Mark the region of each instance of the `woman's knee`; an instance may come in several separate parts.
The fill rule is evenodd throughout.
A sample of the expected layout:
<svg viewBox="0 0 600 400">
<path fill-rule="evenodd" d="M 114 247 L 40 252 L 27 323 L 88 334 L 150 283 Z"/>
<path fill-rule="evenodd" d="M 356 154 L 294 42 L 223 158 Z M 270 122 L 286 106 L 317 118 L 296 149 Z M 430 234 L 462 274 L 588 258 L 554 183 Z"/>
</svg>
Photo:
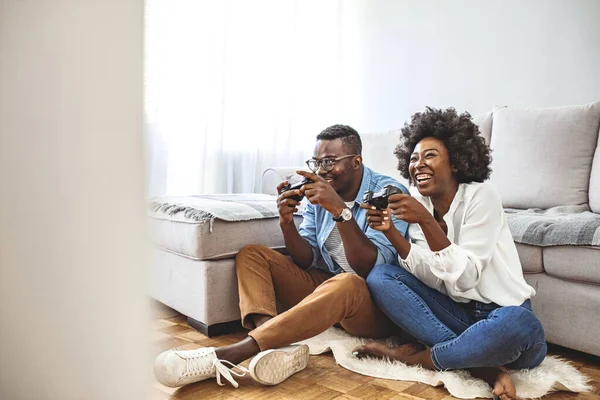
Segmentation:
<svg viewBox="0 0 600 400">
<path fill-rule="evenodd" d="M 413 276 L 410 272 L 401 267 L 394 265 L 383 264 L 375 266 L 367 278 L 367 285 L 372 292 L 376 292 L 389 287 L 397 287 L 399 282 L 410 288 L 414 287 L 414 281 L 418 279 Z"/>
<path fill-rule="evenodd" d="M 366 281 L 368 286 L 371 290 L 379 288 L 383 285 L 387 285 L 391 281 L 396 280 L 399 273 L 401 273 L 403 269 L 397 266 L 386 264 L 381 264 L 375 266 L 371 271 L 367 277 Z"/>
<path fill-rule="evenodd" d="M 508 337 L 510 341 L 510 345 L 505 347 L 514 347 L 515 351 L 519 355 L 518 359 L 507 366 L 512 369 L 534 368 L 540 365 L 547 353 L 547 346 L 543 326 L 535 314 L 531 311 L 523 307 L 514 306 L 516 307 L 507 307 L 504 324 L 510 326 Z"/>
<path fill-rule="evenodd" d="M 520 343 L 538 343 L 545 342 L 545 335 L 543 327 L 540 321 L 533 312 L 523 307 L 517 306 L 509 306 L 507 307 L 502 307 L 497 315 L 502 319 L 503 329 L 505 333 L 511 336 L 510 340 Z"/>
<path fill-rule="evenodd" d="M 385 304 L 389 302 L 391 297 L 396 301 L 402 301 L 402 299 L 413 299 L 414 295 L 411 296 L 413 286 L 411 279 L 416 279 L 407 271 L 403 268 L 393 265 L 377 265 L 367 278 L 366 282 L 369 290 L 372 297 L 380 307 L 385 308 Z"/>
</svg>

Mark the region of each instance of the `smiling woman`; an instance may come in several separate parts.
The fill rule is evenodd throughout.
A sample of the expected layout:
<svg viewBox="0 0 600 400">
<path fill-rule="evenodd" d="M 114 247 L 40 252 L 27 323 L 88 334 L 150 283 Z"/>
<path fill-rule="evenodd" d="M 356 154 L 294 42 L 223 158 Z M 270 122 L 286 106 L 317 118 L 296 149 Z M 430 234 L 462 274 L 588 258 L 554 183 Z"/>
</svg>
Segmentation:
<svg viewBox="0 0 600 400">
<path fill-rule="evenodd" d="M 458 115 L 454 109 L 441 110 L 429 108 L 423 113 L 415 114 L 402 130 L 402 142 L 395 150 L 400 171 L 419 191 L 414 197 L 403 194 L 389 196 L 389 213 L 410 224 L 408 241 L 390 225 L 382 222 L 386 211 L 369 209 L 367 216 L 371 227 L 383 232 L 397 250 L 401 267 L 390 265 L 376 265 L 367 279 L 370 292 L 383 312 L 419 342 L 391 349 L 377 342 L 354 349 L 357 356 L 369 355 L 393 359 L 434 370 L 469 369 L 472 374 L 485 380 L 494 388 L 494 395 L 505 399 L 516 399 L 516 389 L 506 370 L 538 367 L 546 355 L 544 329 L 531 308 L 530 299 L 536 291 L 525 282 L 520 262 L 498 194 L 492 186 L 483 182 L 490 174 L 490 151 L 468 113 Z"/>
</svg>

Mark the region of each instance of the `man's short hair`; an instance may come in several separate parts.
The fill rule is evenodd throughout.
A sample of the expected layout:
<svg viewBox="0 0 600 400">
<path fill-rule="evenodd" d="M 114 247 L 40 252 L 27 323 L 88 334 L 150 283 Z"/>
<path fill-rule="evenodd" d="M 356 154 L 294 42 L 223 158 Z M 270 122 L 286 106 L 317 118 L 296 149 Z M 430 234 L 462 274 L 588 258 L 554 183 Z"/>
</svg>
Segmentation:
<svg viewBox="0 0 600 400">
<path fill-rule="evenodd" d="M 325 129 L 317 135 L 317 140 L 328 140 L 341 139 L 343 143 L 351 154 L 361 155 L 362 149 L 362 143 L 358 132 L 350 126 L 337 124 Z"/>
</svg>

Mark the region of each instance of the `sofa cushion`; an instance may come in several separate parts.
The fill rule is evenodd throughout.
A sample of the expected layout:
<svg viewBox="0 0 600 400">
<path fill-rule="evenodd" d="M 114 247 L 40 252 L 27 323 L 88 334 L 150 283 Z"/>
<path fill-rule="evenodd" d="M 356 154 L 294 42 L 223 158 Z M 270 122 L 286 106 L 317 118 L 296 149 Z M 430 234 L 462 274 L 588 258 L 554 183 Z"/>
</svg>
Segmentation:
<svg viewBox="0 0 600 400">
<path fill-rule="evenodd" d="M 539 273 L 544 271 L 542 259 L 542 247 L 516 243 L 516 246 L 522 267 L 524 273 Z"/>
<path fill-rule="evenodd" d="M 600 285 L 600 247 L 566 246 L 558 246 L 554 247 L 548 247 L 543 249 L 544 268 L 549 275 L 570 281 L 588 283 Z"/>
<path fill-rule="evenodd" d="M 492 128 L 493 118 L 493 114 L 491 111 L 486 113 L 473 116 L 473 121 L 478 127 L 487 144 L 489 145 L 491 140 Z"/>
<path fill-rule="evenodd" d="M 259 244 L 276 249 L 285 247 L 279 223 L 277 218 L 232 222 L 223 221 L 218 219 L 213 222 L 211 231 L 209 222 L 184 221 L 154 217 L 150 216 L 149 225 L 153 244 L 159 248 L 186 257 L 197 260 L 207 260 L 234 257 L 240 248 L 252 243 Z M 295 217 L 295 221 L 298 226 L 302 217 Z"/>
<path fill-rule="evenodd" d="M 502 198 L 504 207 L 525 208 L 539 207 L 546 208 L 561 205 L 583 204 L 588 202 L 588 192 L 592 161 L 597 144 L 600 121 L 600 102 L 586 105 L 533 109 L 521 109 L 503 108 L 495 110 L 493 116 L 491 147 L 493 151 L 493 159 L 491 181 L 497 188 Z"/>
<path fill-rule="evenodd" d="M 148 216 L 152 241 L 156 247 L 191 259 L 206 260 L 233 257 L 239 249 L 248 244 L 259 244 L 276 249 L 284 247 L 283 237 L 280 229 L 275 196 L 257 195 L 222 195 L 179 197 L 170 197 L 153 199 Z M 299 225 L 302 217 L 295 217 L 295 222 Z"/>
<path fill-rule="evenodd" d="M 396 156 L 394 154 L 395 147 L 399 144 L 400 138 L 400 130 L 395 130 L 384 133 L 371 133 L 361 134 L 361 138 L 363 147 L 362 155 L 364 164 L 375 171 L 389 176 L 397 180 L 401 183 L 408 187 L 407 180 L 400 176 L 400 173 L 397 168 L 398 164 Z"/>
</svg>

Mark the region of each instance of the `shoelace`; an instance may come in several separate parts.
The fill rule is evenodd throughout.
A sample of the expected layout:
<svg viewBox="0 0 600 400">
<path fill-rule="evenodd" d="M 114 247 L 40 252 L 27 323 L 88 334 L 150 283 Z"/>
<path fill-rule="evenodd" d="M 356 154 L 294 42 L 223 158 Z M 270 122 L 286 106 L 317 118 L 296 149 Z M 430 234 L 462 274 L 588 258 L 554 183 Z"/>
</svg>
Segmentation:
<svg viewBox="0 0 600 400">
<path fill-rule="evenodd" d="M 228 361 L 215 358 L 213 362 L 216 372 L 216 379 L 219 386 L 224 386 L 224 383 L 221 382 L 221 376 L 231 383 L 233 387 L 238 388 L 239 384 L 237 383 L 232 375 L 239 377 L 243 377 L 250 372 L 248 369 L 242 366 L 236 365 Z M 242 372 L 237 373 L 232 369 L 237 369 Z M 231 367 L 231 369 L 226 366 L 225 364 L 229 364 Z"/>
<path fill-rule="evenodd" d="M 221 381 L 221 375 L 236 388 L 240 387 L 232 375 L 242 377 L 250 372 L 247 368 L 234 364 L 228 361 L 215 358 L 210 366 L 203 362 L 203 357 L 208 354 L 204 352 L 189 358 L 186 358 L 186 373 L 189 373 L 193 375 L 200 373 L 201 374 L 210 374 L 213 367 L 215 368 L 217 383 L 221 386 L 225 386 Z M 232 370 L 237 369 L 242 372 L 236 372 Z M 232 369 L 227 367 L 225 364 L 229 364 Z"/>
</svg>

